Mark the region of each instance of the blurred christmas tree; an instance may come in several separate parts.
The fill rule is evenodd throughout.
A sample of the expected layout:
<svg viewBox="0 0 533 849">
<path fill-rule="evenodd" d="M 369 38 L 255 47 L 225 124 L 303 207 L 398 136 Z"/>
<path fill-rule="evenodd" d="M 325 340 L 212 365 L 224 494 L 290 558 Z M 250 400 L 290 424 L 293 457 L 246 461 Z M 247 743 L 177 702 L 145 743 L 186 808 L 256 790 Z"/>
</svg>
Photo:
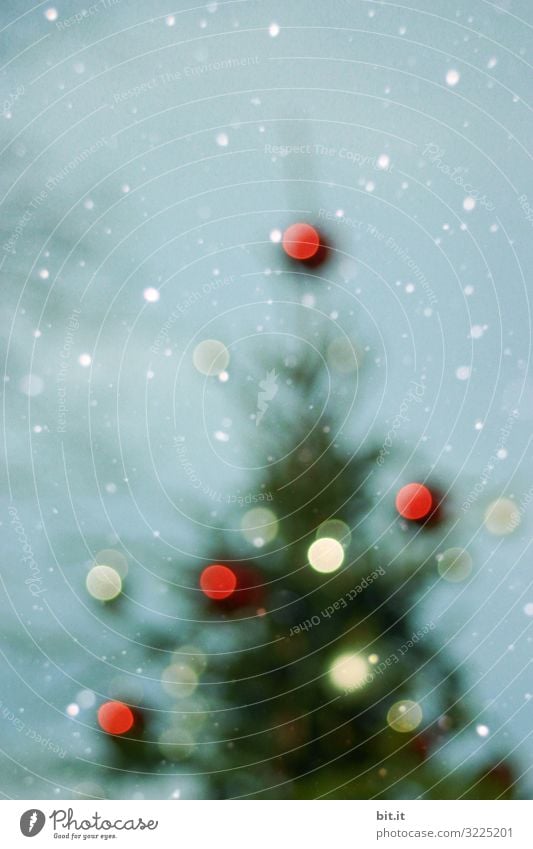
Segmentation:
<svg viewBox="0 0 533 849">
<path fill-rule="evenodd" d="M 279 362 L 257 360 L 255 379 L 241 382 L 241 404 L 257 407 L 253 422 L 258 460 L 265 460 L 255 488 L 234 501 L 234 531 L 209 532 L 212 557 L 190 570 L 191 584 L 197 587 L 197 619 L 183 624 L 180 642 L 171 627 L 147 633 L 144 641 L 156 649 L 162 682 L 162 705 L 132 706 L 131 719 L 121 706 L 106 705 L 99 724 L 110 734 L 114 768 L 144 773 L 202 775 L 209 778 L 209 796 L 221 798 L 502 798 L 514 795 L 511 767 L 492 753 L 495 761 L 483 767 L 475 757 L 463 763 L 464 751 L 472 746 L 472 707 L 463 697 L 464 685 L 439 641 L 439 627 L 432 621 L 420 622 L 416 603 L 436 579 L 435 557 L 420 556 L 421 536 L 430 552 L 445 523 L 437 488 L 431 483 L 402 487 L 394 504 L 380 498 L 374 482 L 383 458 L 383 448 L 366 453 L 345 449 L 341 423 L 336 420 L 335 397 L 359 373 L 358 354 L 349 341 L 316 332 L 314 356 L 279 347 Z M 399 538 L 374 532 L 372 513 L 389 509 L 391 523 L 401 527 L 401 558 L 394 548 Z M 319 366 L 326 356 L 341 364 L 340 377 L 328 384 Z M 290 370 L 290 404 L 278 398 L 280 376 Z M 459 548 L 439 570 L 460 571 L 464 566 Z M 296 252 L 289 255 L 297 262 L 310 258 Z M 245 397 L 245 386 L 253 387 L 254 396 Z"/>
</svg>

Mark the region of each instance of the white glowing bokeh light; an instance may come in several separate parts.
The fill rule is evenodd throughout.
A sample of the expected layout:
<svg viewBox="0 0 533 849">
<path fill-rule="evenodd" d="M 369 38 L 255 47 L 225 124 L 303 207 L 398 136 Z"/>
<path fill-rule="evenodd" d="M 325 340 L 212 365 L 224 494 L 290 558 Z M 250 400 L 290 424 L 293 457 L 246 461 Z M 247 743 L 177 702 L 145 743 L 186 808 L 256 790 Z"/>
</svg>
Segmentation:
<svg viewBox="0 0 533 849">
<path fill-rule="evenodd" d="M 326 355 L 327 362 L 330 367 L 341 373 L 346 374 L 352 373 L 357 371 L 359 363 L 360 354 L 355 345 L 350 339 L 341 336 L 333 339 L 329 344 L 327 348 Z"/>
<path fill-rule="evenodd" d="M 76 717 L 79 713 L 80 709 L 78 705 L 74 703 L 72 703 L 67 706 L 66 711 L 67 715 L 71 717 Z"/>
<path fill-rule="evenodd" d="M 224 431 L 220 430 L 216 430 L 213 435 L 215 440 L 224 443 L 226 443 L 230 441 L 230 437 L 228 433 Z"/>
<path fill-rule="evenodd" d="M 44 280 L 49 279 L 50 274 L 48 269 L 44 268 L 41 268 L 38 273 L 39 277 Z"/>
<path fill-rule="evenodd" d="M 390 157 L 386 154 L 382 154 L 378 157 L 377 164 L 378 168 L 382 170 L 387 170 L 390 165 Z"/>
<path fill-rule="evenodd" d="M 147 287 L 143 292 L 143 296 L 145 300 L 149 303 L 154 303 L 160 300 L 160 294 L 159 290 L 153 287 Z"/>
<path fill-rule="evenodd" d="M 485 512 L 484 521 L 485 527 L 490 534 L 497 536 L 505 536 L 511 534 L 519 526 L 521 519 L 520 511 L 515 502 L 508 498 L 499 498 L 490 503 Z"/>
<path fill-rule="evenodd" d="M 201 373 L 207 376 L 214 376 L 221 375 L 226 369 L 229 363 L 230 357 L 228 349 L 221 341 L 212 339 L 207 339 L 198 344 L 194 350 L 193 355 L 193 363 L 196 369 Z"/>
<path fill-rule="evenodd" d="M 469 212 L 474 210 L 476 206 L 476 202 L 475 198 L 469 196 L 464 199 L 463 203 L 463 207 L 465 211 Z"/>
<path fill-rule="evenodd" d="M 351 539 L 351 532 L 349 527 L 346 523 L 339 519 L 328 519 L 319 525 L 316 534 L 317 538 L 326 537 L 337 540 L 346 548 L 350 545 Z"/>
<path fill-rule="evenodd" d="M 273 22 L 269 27 L 269 35 L 272 37 L 276 37 L 279 35 L 280 31 L 280 27 L 277 23 Z"/>
<path fill-rule="evenodd" d="M 357 653 L 350 652 L 341 655 L 331 663 L 329 671 L 329 677 L 331 682 L 335 688 L 343 691 L 348 690 L 358 689 L 368 682 L 371 675 L 370 668 L 364 657 Z"/>
<path fill-rule="evenodd" d="M 21 392 L 29 397 L 34 397 L 39 395 L 43 392 L 44 386 L 44 381 L 40 376 L 33 374 L 29 374 L 22 378 L 19 385 Z"/>
<path fill-rule="evenodd" d="M 176 663 L 165 668 L 162 674 L 161 682 L 164 690 L 170 695 L 178 699 L 182 699 L 187 698 L 193 694 L 198 685 L 198 676 L 192 667 L 183 663 Z"/>
<path fill-rule="evenodd" d="M 261 547 L 275 538 L 278 532 L 278 523 L 277 518 L 273 511 L 267 508 L 260 507 L 249 510 L 243 517 L 241 523 L 241 530 L 246 540 L 257 547 Z"/>
<path fill-rule="evenodd" d="M 460 80 L 460 73 L 454 69 L 450 69 L 446 75 L 446 82 L 449 86 L 453 86 L 457 85 Z"/>
<path fill-rule="evenodd" d="M 488 736 L 490 732 L 490 730 L 488 726 L 483 724 L 480 724 L 476 726 L 476 732 L 479 736 L 484 738 Z"/>
<path fill-rule="evenodd" d="M 217 134 L 216 138 L 216 142 L 218 146 L 223 147 L 227 147 L 229 144 L 229 137 L 226 132 L 222 132 Z"/>
<path fill-rule="evenodd" d="M 471 375 L 471 370 L 469 366 L 461 366 L 457 368 L 455 373 L 457 378 L 462 381 L 465 381 L 469 379 Z"/>
<path fill-rule="evenodd" d="M 204 652 L 198 646 L 186 644 L 182 646 L 172 653 L 172 665 L 177 665 L 186 666 L 195 671 L 197 675 L 201 674 L 205 669 L 207 665 L 207 658 Z"/>
<path fill-rule="evenodd" d="M 338 540 L 328 537 L 321 537 L 311 544 L 308 550 L 308 559 L 311 566 L 316 572 L 327 574 L 335 571 L 341 566 L 344 559 L 344 549 L 342 545 Z"/>
<path fill-rule="evenodd" d="M 105 565 L 96 565 L 90 571 L 87 576 L 86 583 L 87 590 L 92 597 L 100 601 L 109 601 L 117 597 L 120 593 L 122 589 L 122 582 L 119 574 L 115 569 Z"/>
<path fill-rule="evenodd" d="M 282 239 L 282 231 L 279 229 L 273 229 L 270 233 L 270 240 L 274 243 L 280 243 Z"/>
<path fill-rule="evenodd" d="M 472 570 L 472 559 L 470 555 L 466 550 L 459 548 L 450 548 L 436 556 L 439 575 L 448 582 L 460 582 L 468 578 Z"/>
<path fill-rule="evenodd" d="M 392 705 L 387 714 L 387 722 L 392 729 L 400 733 L 408 733 L 414 731 L 421 723 L 423 716 L 421 707 L 417 702 L 410 700 L 402 700 Z"/>
<path fill-rule="evenodd" d="M 58 10 L 53 7 L 49 7 L 51 8 L 46 9 L 44 13 L 45 18 L 50 22 L 55 22 L 58 18 Z"/>
<path fill-rule="evenodd" d="M 78 703 L 81 708 L 86 709 L 90 708 L 94 706 L 96 702 L 96 697 L 93 691 L 86 689 L 79 691 L 76 697 Z"/>
<path fill-rule="evenodd" d="M 118 573 L 121 579 L 125 578 L 128 572 L 128 562 L 125 556 L 120 551 L 113 549 L 104 549 L 97 552 L 94 559 L 95 561 L 95 565 L 102 565 L 110 567 Z"/>
<path fill-rule="evenodd" d="M 526 603 L 523 609 L 525 614 L 530 617 L 533 617 L 533 603 L 531 602 L 527 602 L 529 603 Z"/>
<path fill-rule="evenodd" d="M 82 353 L 78 358 L 78 362 L 82 367 L 86 368 L 90 366 L 92 362 L 92 360 L 91 356 L 87 353 Z"/>
</svg>

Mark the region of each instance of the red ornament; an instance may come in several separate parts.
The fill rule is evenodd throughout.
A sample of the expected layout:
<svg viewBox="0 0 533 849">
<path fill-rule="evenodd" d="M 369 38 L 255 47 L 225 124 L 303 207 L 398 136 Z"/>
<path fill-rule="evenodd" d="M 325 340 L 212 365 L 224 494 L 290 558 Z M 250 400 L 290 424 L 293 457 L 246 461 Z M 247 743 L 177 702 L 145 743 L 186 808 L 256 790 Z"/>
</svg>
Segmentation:
<svg viewBox="0 0 533 849">
<path fill-rule="evenodd" d="M 397 494 L 396 499 L 396 508 L 398 512 L 403 518 L 413 521 L 419 520 L 427 516 L 431 511 L 433 504 L 433 497 L 429 489 L 421 483 L 412 482 L 402 487 Z"/>
<path fill-rule="evenodd" d="M 222 600 L 227 598 L 233 594 L 237 585 L 237 579 L 235 573 L 228 567 L 218 564 L 214 564 L 205 568 L 200 577 L 200 586 L 205 595 L 211 599 L 218 600 Z"/>
<path fill-rule="evenodd" d="M 109 701 L 100 706 L 98 713 L 98 722 L 102 729 L 109 734 L 118 735 L 124 734 L 131 729 L 134 723 L 134 716 L 132 711 L 125 703 L 118 701 Z"/>
<path fill-rule="evenodd" d="M 305 223 L 295 223 L 287 228 L 283 234 L 282 243 L 283 248 L 289 257 L 298 260 L 307 260 L 315 257 L 321 247 L 320 242 L 320 237 L 316 229 L 310 225 Z"/>
</svg>

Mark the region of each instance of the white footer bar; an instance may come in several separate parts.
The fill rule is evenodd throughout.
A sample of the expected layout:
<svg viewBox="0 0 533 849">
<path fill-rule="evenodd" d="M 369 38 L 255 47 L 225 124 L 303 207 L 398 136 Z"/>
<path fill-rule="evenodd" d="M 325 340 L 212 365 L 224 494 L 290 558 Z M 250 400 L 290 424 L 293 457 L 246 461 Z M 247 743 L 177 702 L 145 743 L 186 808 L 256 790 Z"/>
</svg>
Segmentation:
<svg viewBox="0 0 533 849">
<path fill-rule="evenodd" d="M 366 849 L 370 846 L 424 849 L 464 846 L 528 849 L 533 846 L 533 803 L 528 801 L 396 801 L 389 802 L 356 801 L 119 801 L 9 801 L 1 801 L 2 845 L 6 847 L 31 846 L 36 848 L 69 844 L 126 847 L 182 847 L 186 849 L 284 849 L 291 847 L 322 849 L 336 846 L 348 849 Z"/>
</svg>

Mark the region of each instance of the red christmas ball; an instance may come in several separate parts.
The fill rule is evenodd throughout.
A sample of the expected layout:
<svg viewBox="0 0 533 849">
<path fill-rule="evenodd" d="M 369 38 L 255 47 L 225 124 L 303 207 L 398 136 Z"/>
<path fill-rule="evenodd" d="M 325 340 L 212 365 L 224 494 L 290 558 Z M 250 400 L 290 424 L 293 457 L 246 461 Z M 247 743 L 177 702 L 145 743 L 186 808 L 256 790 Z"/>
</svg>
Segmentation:
<svg viewBox="0 0 533 849">
<path fill-rule="evenodd" d="M 295 223 L 287 228 L 283 234 L 282 243 L 283 248 L 289 257 L 298 260 L 307 260 L 315 257 L 321 247 L 319 234 L 315 228 L 308 224 L 304 223 Z"/>
<path fill-rule="evenodd" d="M 212 564 L 204 569 L 200 577 L 200 586 L 205 595 L 210 599 L 219 600 L 226 599 L 234 593 L 237 585 L 237 579 L 235 574 L 229 567 L 218 564 Z"/>
<path fill-rule="evenodd" d="M 98 722 L 102 729 L 109 734 L 118 735 L 124 734 L 131 729 L 134 723 L 134 716 L 132 711 L 125 703 L 118 701 L 109 701 L 100 706 L 98 713 Z"/>
<path fill-rule="evenodd" d="M 419 520 L 427 516 L 431 511 L 433 504 L 433 497 L 429 489 L 421 483 L 412 482 L 402 487 L 397 494 L 396 499 L 396 508 L 398 512 L 403 518 L 413 521 Z"/>
</svg>

